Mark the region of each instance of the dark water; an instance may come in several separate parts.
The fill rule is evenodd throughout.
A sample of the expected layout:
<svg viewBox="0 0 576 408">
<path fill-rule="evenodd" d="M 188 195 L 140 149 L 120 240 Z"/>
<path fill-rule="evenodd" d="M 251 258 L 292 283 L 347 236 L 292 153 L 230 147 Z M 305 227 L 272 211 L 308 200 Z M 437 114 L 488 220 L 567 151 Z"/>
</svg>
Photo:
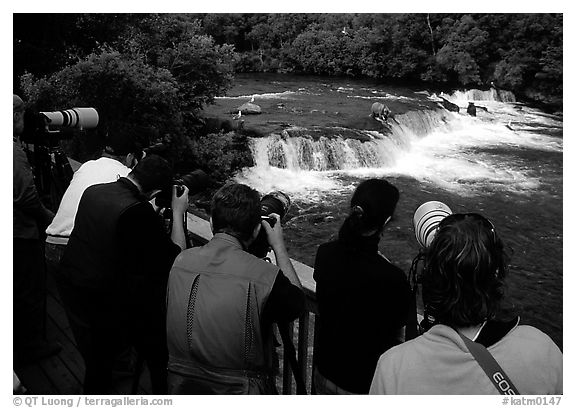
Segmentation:
<svg viewBox="0 0 576 408">
<path fill-rule="evenodd" d="M 563 164 L 562 119 L 519 104 L 497 102 L 487 92 L 460 93 L 445 96 L 461 107 L 461 114 L 442 112 L 432 97 L 418 92 L 423 90 L 381 86 L 372 82 L 280 76 L 241 76 L 228 96 L 206 111 L 209 116 L 230 117 L 230 112 L 254 95 L 254 102 L 262 107 L 262 115 L 245 117 L 245 126 L 277 135 L 254 141 L 257 166 L 240 173 L 237 178 L 265 193 L 275 189 L 286 191 L 294 201 L 285 223 L 285 236 L 291 257 L 313 266 L 317 245 L 334 237 L 347 213 L 349 199 L 355 185 L 368 177 L 385 177 L 399 188 L 401 196 L 394 219 L 389 225 L 380 245 L 381 252 L 407 272 L 419 248 L 415 240 L 412 224 L 413 211 L 425 201 L 438 200 L 448 204 L 454 212 L 479 212 L 491 219 L 512 255 L 504 309 L 507 314 L 519 314 L 524 324 L 531 324 L 547 333 L 562 348 L 562 322 Z M 368 117 L 371 103 L 377 101 L 389 104 L 399 120 L 386 129 Z M 361 145 L 342 141 L 348 128 L 378 139 Z M 472 99 L 489 110 L 473 118 L 465 114 L 466 103 Z M 294 134 L 314 133 L 319 129 L 337 139 L 314 141 L 309 138 L 289 138 Z M 316 153 L 304 157 L 301 152 L 304 145 Z M 435 115 L 423 114 L 432 109 Z M 323 157 L 326 150 L 333 152 Z"/>
</svg>

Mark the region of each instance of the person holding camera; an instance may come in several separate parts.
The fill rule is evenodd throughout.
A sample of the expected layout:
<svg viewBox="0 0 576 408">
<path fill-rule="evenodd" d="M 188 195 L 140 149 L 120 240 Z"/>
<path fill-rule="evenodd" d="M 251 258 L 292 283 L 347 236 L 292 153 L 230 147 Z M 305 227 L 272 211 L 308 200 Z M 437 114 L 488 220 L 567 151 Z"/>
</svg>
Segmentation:
<svg viewBox="0 0 576 408">
<path fill-rule="evenodd" d="M 172 186 L 172 169 L 168 161 L 156 155 L 149 155 L 142 159 L 128 175 L 110 183 L 94 185 L 86 189 L 80 200 L 74 226 L 61 262 L 63 282 L 61 293 L 78 347 L 86 365 L 84 388 L 85 394 L 106 394 L 112 392 L 112 370 L 115 357 L 128 339 L 147 363 L 150 372 L 153 392 L 157 394 L 165 393 L 166 387 L 165 292 L 168 273 L 174 259 L 185 246 L 184 216 L 188 207 L 188 190 L 185 186 L 179 195 L 176 186 Z M 161 191 L 172 187 L 172 201 L 173 223 L 170 237 L 166 232 L 165 225 L 149 201 Z"/>
<path fill-rule="evenodd" d="M 343 224 L 336 240 L 320 245 L 316 255 L 314 275 L 319 313 L 319 323 L 318 344 L 315 350 L 316 366 L 313 374 L 316 394 L 367 394 L 379 356 L 387 349 L 402 342 L 404 338 L 404 328 L 407 322 L 410 290 L 406 276 L 403 271 L 393 264 L 379 252 L 378 246 L 386 225 L 392 217 L 399 198 L 398 189 L 384 179 L 368 179 L 358 185 L 351 199 L 350 212 Z"/>
<path fill-rule="evenodd" d="M 495 319 L 503 294 L 503 286 L 508 270 L 508 260 L 503 243 L 491 222 L 480 214 L 451 214 L 440 222 L 434 238 L 425 252 L 425 267 L 422 273 L 422 294 L 425 311 L 434 323 L 423 335 L 390 349 L 380 357 L 370 390 L 372 394 L 562 394 L 562 353 L 548 336 L 534 327 L 519 324 L 519 318 L 506 321 Z"/>
<path fill-rule="evenodd" d="M 80 200 L 86 188 L 92 185 L 112 182 L 122 177 L 126 177 L 142 157 L 143 153 L 141 145 L 135 141 L 135 137 L 129 127 L 119 130 L 115 130 L 108 135 L 105 148 L 99 159 L 87 161 L 81 165 L 75 173 L 61 200 L 57 211 L 52 222 L 46 229 L 46 244 L 45 257 L 50 271 L 58 278 L 60 261 L 65 249 L 74 226 L 74 221 Z"/>
<path fill-rule="evenodd" d="M 169 394 L 276 394 L 275 380 L 276 364 L 272 323 L 292 321 L 302 313 L 304 306 L 304 297 L 299 279 L 295 272 L 285 247 L 279 215 L 272 212 L 274 226 L 261 218 L 260 194 L 246 185 L 233 183 L 224 186 L 213 195 L 211 211 L 211 227 L 215 235 L 206 245 L 185 250 L 177 258 L 170 273 L 167 298 L 167 330 L 169 357 L 168 370 Z M 247 250 L 263 228 L 276 257 L 277 266 L 251 254 Z"/>
<path fill-rule="evenodd" d="M 14 337 L 14 359 L 16 364 L 24 364 L 59 353 L 60 345 L 46 341 L 45 325 L 46 313 L 46 274 L 44 262 L 42 232 L 55 215 L 44 206 L 40 199 L 34 180 L 33 174 L 25 152 L 21 147 L 19 137 L 24 132 L 24 122 L 25 102 L 18 96 L 13 94 L 13 285 L 14 301 L 13 305 Z"/>
</svg>

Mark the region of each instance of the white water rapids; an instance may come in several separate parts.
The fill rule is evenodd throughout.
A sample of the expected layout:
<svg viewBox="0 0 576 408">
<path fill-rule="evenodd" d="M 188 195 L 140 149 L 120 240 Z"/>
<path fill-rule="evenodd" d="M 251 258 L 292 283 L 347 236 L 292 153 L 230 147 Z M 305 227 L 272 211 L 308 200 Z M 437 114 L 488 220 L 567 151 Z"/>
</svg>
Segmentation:
<svg viewBox="0 0 576 408">
<path fill-rule="evenodd" d="M 561 117 L 544 113 L 539 110 L 515 103 L 512 94 L 501 95 L 497 98 L 506 102 L 494 100 L 494 91 L 471 90 L 442 96 L 461 107 L 458 114 L 439 108 L 435 110 L 417 110 L 398 115 L 391 122 L 391 135 L 383 135 L 377 132 L 364 132 L 372 140 L 365 142 L 337 137 L 313 139 L 301 131 L 302 136 L 290 137 L 285 133 L 251 140 L 255 166 L 244 170 L 237 175 L 236 179 L 261 191 L 281 190 L 296 198 L 306 201 L 318 201 L 326 192 L 350 189 L 347 183 L 342 181 L 342 176 L 364 177 L 407 176 L 462 195 L 475 195 L 487 190 L 503 190 L 526 194 L 539 188 L 540 180 L 531 165 L 515 153 L 523 151 L 562 152 L 563 146 Z M 466 114 L 466 108 L 472 100 L 477 106 L 477 117 Z M 387 94 L 388 98 L 406 98 Z M 435 94 L 428 99 L 439 101 Z M 338 136 L 338 129 L 334 129 L 334 134 Z"/>
</svg>

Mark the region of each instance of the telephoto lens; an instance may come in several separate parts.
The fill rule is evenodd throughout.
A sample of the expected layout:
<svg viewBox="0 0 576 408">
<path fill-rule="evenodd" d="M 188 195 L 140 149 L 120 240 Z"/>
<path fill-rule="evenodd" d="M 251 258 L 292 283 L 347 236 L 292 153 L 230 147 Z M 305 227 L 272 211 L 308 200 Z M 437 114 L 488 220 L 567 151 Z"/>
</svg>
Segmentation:
<svg viewBox="0 0 576 408">
<path fill-rule="evenodd" d="M 439 201 L 428 201 L 419 206 L 414 215 L 413 220 L 416 238 L 421 247 L 426 248 L 430 245 L 436 233 L 439 223 L 446 217 L 452 214 L 452 210 L 445 204 Z"/>
<path fill-rule="evenodd" d="M 262 219 L 268 222 L 271 226 L 275 226 L 275 218 L 269 217 L 270 214 L 275 213 L 279 215 L 281 220 L 283 219 L 289 210 L 291 203 L 290 198 L 284 193 L 280 191 L 274 191 L 264 196 L 261 200 L 261 215 Z M 270 248 L 265 231 L 262 228 L 254 242 L 253 242 L 248 249 L 247 251 L 260 258 L 264 258 L 267 254 Z"/>
<path fill-rule="evenodd" d="M 279 215 L 282 220 L 286 214 L 291 206 L 291 202 L 289 197 L 284 193 L 280 191 L 274 191 L 264 196 L 261 200 L 261 216 L 269 216 L 270 214 L 275 213 Z"/>
<path fill-rule="evenodd" d="M 64 110 L 51 112 L 39 112 L 48 118 L 48 126 L 52 128 L 60 128 L 58 127 L 67 128 L 90 129 L 97 127 L 99 120 L 98 112 L 93 108 L 73 108 Z"/>
</svg>

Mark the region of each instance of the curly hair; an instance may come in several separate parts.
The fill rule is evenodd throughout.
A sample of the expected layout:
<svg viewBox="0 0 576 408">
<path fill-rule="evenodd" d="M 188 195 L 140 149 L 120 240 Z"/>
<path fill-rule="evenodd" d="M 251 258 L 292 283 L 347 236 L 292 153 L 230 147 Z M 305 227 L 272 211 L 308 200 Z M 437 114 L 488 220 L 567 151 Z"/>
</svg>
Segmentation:
<svg viewBox="0 0 576 408">
<path fill-rule="evenodd" d="M 489 220 L 478 214 L 453 214 L 442 220 L 435 236 L 425 254 L 426 266 L 422 278 L 423 301 L 426 308 L 440 323 L 453 327 L 465 327 L 479 324 L 495 315 L 498 309 L 503 296 L 504 280 L 507 273 L 508 259 L 503 243 Z"/>
</svg>

